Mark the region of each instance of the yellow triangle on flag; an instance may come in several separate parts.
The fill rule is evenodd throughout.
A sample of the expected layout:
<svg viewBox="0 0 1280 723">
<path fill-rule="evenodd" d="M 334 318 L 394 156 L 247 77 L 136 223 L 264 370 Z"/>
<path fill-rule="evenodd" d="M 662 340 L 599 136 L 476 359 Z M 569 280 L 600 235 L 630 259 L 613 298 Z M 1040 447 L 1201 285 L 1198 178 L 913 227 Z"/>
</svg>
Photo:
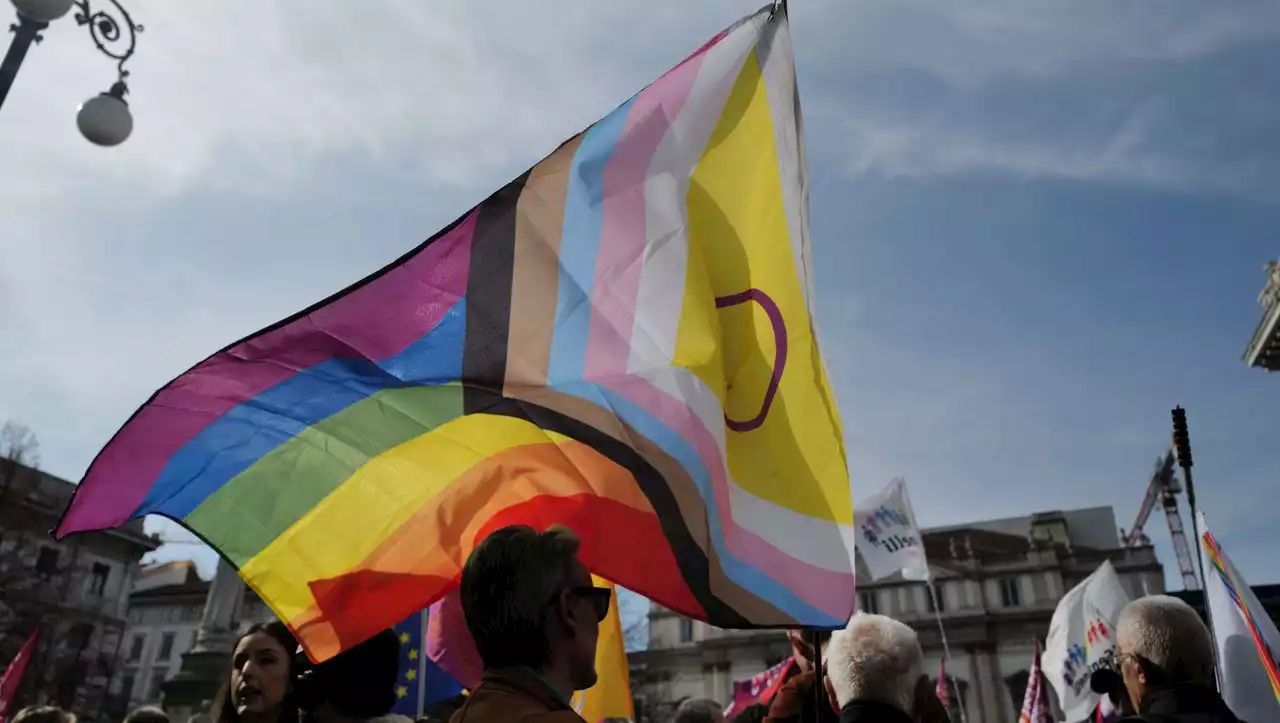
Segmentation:
<svg viewBox="0 0 1280 723">
<path fill-rule="evenodd" d="M 606 718 L 619 718 L 634 719 L 634 714 L 625 645 L 618 604 L 617 590 L 613 583 L 593 575 L 593 584 L 600 587 L 608 587 L 613 593 L 608 614 L 600 625 L 595 664 L 597 673 L 597 682 L 592 688 L 575 693 L 572 700 L 573 707 L 587 723 L 598 723 Z"/>
</svg>

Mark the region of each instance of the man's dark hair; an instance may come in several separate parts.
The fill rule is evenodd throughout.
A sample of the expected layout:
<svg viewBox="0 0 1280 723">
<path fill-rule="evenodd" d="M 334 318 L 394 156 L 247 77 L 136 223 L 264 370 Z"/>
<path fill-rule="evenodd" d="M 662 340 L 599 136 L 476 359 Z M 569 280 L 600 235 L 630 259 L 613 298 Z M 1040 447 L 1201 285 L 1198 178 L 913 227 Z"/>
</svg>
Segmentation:
<svg viewBox="0 0 1280 723">
<path fill-rule="evenodd" d="M 123 723 L 171 723 L 169 716 L 160 708 L 153 706 L 144 706 L 135 709 L 126 715 Z"/>
<path fill-rule="evenodd" d="M 399 672 L 400 639 L 389 629 L 315 666 L 311 673 L 318 698 L 327 702 L 341 714 L 350 718 L 372 718 L 387 715 L 394 706 L 396 699 L 395 689 Z"/>
<path fill-rule="evenodd" d="M 555 526 L 541 533 L 528 526 L 518 525 L 496 530 L 478 544 L 467 559 L 461 576 L 460 595 L 466 623 L 485 667 L 525 666 L 538 670 L 548 661 L 550 654 L 545 613 L 549 605 L 571 580 L 580 543 L 578 537 L 566 528 Z"/>
<path fill-rule="evenodd" d="M 19 711 L 12 719 L 12 723 L 75 723 L 76 717 L 72 714 L 54 706 L 40 705 L 25 708 Z"/>
<path fill-rule="evenodd" d="M 675 714 L 674 723 L 714 723 L 724 717 L 722 707 L 714 701 L 707 699 L 689 699 L 680 704 Z"/>
<path fill-rule="evenodd" d="M 769 707 L 761 703 L 755 703 L 746 707 L 735 716 L 732 723 L 761 723 L 767 716 L 769 712 Z"/>
</svg>

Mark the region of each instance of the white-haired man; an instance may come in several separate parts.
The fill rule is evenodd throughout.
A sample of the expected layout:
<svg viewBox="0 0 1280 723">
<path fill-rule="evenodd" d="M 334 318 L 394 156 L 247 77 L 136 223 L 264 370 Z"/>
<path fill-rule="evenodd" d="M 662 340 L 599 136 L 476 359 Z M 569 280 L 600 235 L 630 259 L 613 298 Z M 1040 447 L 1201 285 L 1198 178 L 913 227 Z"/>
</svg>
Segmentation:
<svg viewBox="0 0 1280 723">
<path fill-rule="evenodd" d="M 828 646 L 825 683 L 829 697 L 840 708 L 840 723 L 911 723 L 916 686 L 923 669 L 923 655 L 915 632 L 907 626 L 888 617 L 859 613 L 852 618 L 845 629 L 834 633 Z"/>
<path fill-rule="evenodd" d="M 1122 610 L 1116 629 L 1116 659 L 1128 694 L 1139 716 L 1123 719 L 1151 723 L 1240 723 L 1214 689 L 1215 682 L 1212 638 L 1208 629 L 1194 609 L 1180 599 L 1156 594 L 1134 600 Z"/>
</svg>

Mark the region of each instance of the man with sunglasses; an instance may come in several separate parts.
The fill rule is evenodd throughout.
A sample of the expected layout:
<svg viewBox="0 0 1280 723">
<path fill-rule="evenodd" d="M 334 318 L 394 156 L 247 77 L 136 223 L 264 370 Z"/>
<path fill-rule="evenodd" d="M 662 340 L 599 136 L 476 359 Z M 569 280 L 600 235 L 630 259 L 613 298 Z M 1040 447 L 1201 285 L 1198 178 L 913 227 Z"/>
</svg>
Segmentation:
<svg viewBox="0 0 1280 723">
<path fill-rule="evenodd" d="M 1207 626 L 1187 603 L 1170 596 L 1154 595 L 1137 599 L 1127 604 L 1121 613 L 1116 628 L 1116 664 L 1119 668 L 1125 689 L 1138 715 L 1121 720 L 1137 723 L 1240 723 L 1215 689 L 1213 642 Z"/>
<path fill-rule="evenodd" d="M 486 669 L 481 682 L 451 719 L 451 723 L 496 723 L 510 721 L 536 721 L 540 723 L 583 723 L 569 702 L 574 691 L 589 688 L 596 683 L 595 656 L 600 622 L 608 615 L 611 591 L 593 586 L 588 569 L 578 560 L 579 539 L 572 531 L 558 526 L 541 533 L 528 526 L 511 526 L 495 531 L 477 545 L 463 567 L 460 594 L 466 624 Z"/>
</svg>

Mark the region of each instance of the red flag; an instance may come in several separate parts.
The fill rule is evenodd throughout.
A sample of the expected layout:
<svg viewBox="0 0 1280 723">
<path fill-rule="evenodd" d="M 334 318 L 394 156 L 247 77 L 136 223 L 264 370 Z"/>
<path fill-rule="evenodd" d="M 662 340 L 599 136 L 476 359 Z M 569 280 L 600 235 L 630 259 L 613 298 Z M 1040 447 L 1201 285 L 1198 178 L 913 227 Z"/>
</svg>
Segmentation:
<svg viewBox="0 0 1280 723">
<path fill-rule="evenodd" d="M 19 686 L 28 663 L 33 655 L 38 632 L 32 633 L 0 677 L 0 723 L 9 719 L 9 709 L 16 697 Z"/>
<path fill-rule="evenodd" d="M 940 662 L 940 666 L 936 690 L 936 694 L 946 710 L 950 711 L 950 702 L 949 689 L 945 667 L 945 659 Z"/>
</svg>

